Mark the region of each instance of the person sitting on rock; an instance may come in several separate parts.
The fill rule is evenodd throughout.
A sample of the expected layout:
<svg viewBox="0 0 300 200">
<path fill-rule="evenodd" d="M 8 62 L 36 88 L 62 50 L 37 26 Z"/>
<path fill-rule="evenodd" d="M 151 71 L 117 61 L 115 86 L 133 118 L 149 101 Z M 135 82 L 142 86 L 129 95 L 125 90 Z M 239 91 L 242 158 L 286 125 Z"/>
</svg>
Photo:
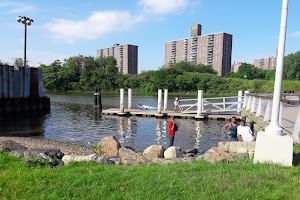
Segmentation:
<svg viewBox="0 0 300 200">
<path fill-rule="evenodd" d="M 251 127 L 245 126 L 245 121 L 243 120 L 241 120 L 240 124 L 237 128 L 237 133 L 239 137 L 239 141 L 240 143 L 242 139 L 245 142 L 250 142 L 255 141 L 255 137 L 254 137 L 252 132 L 250 128 Z"/>
<path fill-rule="evenodd" d="M 231 119 L 231 123 L 226 124 L 223 128 L 228 135 L 227 136 L 229 141 L 238 141 L 237 134 L 237 130 L 238 124 L 236 118 L 237 117 L 232 117 Z M 227 129 L 229 126 L 229 132 Z"/>
</svg>

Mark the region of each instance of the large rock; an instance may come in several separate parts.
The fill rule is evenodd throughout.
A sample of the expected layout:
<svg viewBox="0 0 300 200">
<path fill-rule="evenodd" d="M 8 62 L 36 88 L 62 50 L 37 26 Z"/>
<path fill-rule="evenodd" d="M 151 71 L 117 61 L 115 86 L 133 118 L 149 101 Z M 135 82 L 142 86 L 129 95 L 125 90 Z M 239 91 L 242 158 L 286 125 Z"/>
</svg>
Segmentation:
<svg viewBox="0 0 300 200">
<path fill-rule="evenodd" d="M 255 146 L 256 142 L 255 141 L 253 142 L 219 142 L 218 145 L 219 149 L 230 153 L 248 153 L 253 151 L 254 149 L 255 151 Z"/>
<path fill-rule="evenodd" d="M 138 152 L 135 152 L 132 148 L 128 147 L 121 147 L 119 150 L 119 155 L 122 156 L 122 164 L 125 165 L 139 165 L 150 162 L 140 153 Z"/>
<path fill-rule="evenodd" d="M 149 147 L 144 150 L 143 155 L 146 158 L 151 161 L 152 160 L 156 158 L 163 158 L 163 156 L 164 150 L 165 150 L 163 146 L 159 145 L 153 145 Z"/>
<path fill-rule="evenodd" d="M 233 160 L 233 157 L 228 153 L 216 147 L 214 147 L 205 152 L 204 157 L 203 155 L 203 159 L 211 163 L 215 163 L 221 161 L 228 161 L 228 162 Z"/>
<path fill-rule="evenodd" d="M 116 136 L 110 136 L 102 139 L 98 145 L 98 147 L 101 146 L 101 150 L 102 152 L 101 156 L 119 156 L 119 148 L 121 147 L 119 142 L 118 141 L 115 137 Z"/>
<path fill-rule="evenodd" d="M 6 140 L 1 142 L 0 143 L 0 151 L 6 151 L 8 152 L 16 150 L 27 150 L 27 148 L 18 143 L 15 142 L 11 140 Z"/>
<path fill-rule="evenodd" d="M 40 154 L 45 154 L 50 157 L 53 158 L 55 158 L 62 159 L 62 158 L 64 155 L 65 154 L 61 152 L 60 149 L 46 148 L 43 148 L 39 149 L 29 149 L 24 151 L 24 157 L 35 157 L 39 155 Z"/>
<path fill-rule="evenodd" d="M 183 157 L 179 149 L 175 147 L 169 147 L 168 149 L 164 151 L 164 158 L 181 158 Z"/>
<path fill-rule="evenodd" d="M 89 155 L 64 155 L 62 159 L 63 163 L 66 165 L 70 163 L 71 161 L 80 162 L 87 162 L 92 160 L 96 160 L 95 159 L 96 156 L 93 154 Z"/>
<path fill-rule="evenodd" d="M 235 159 L 245 159 L 249 158 L 249 154 L 247 153 L 228 153 Z"/>
<path fill-rule="evenodd" d="M 98 157 L 95 159 L 95 163 L 96 162 L 100 164 L 109 164 L 116 165 L 114 164 L 118 165 L 121 164 L 122 160 L 122 157 L 118 156 L 113 156 L 109 157 Z"/>
<path fill-rule="evenodd" d="M 195 149 L 188 149 L 183 152 L 185 154 L 190 154 L 188 153 L 197 154 L 198 153 L 198 149 L 194 148 Z"/>
<path fill-rule="evenodd" d="M 162 165 L 166 165 L 170 163 L 177 163 L 182 162 L 186 163 L 191 162 L 195 160 L 195 158 L 156 158 L 154 159 L 153 159 L 152 163 L 154 163 Z"/>
</svg>

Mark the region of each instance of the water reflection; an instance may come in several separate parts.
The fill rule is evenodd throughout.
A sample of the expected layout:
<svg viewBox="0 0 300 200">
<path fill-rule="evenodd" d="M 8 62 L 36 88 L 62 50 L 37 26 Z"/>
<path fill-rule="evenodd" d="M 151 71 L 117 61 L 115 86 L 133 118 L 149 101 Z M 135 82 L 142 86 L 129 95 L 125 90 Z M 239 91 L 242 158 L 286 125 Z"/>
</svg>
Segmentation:
<svg viewBox="0 0 300 200">
<path fill-rule="evenodd" d="M 194 147 L 195 148 L 199 149 L 201 144 L 201 136 L 202 138 L 201 129 L 201 121 L 195 121 L 196 127 L 196 136 L 195 140 L 196 140 Z"/>
<path fill-rule="evenodd" d="M 45 130 L 44 131 L 44 126 L 45 120 L 49 117 L 49 113 L 47 112 L 27 112 L 25 113 L 4 113 L 6 114 L 1 113 L 0 116 L 0 136 L 40 136 L 44 134 Z"/>
</svg>

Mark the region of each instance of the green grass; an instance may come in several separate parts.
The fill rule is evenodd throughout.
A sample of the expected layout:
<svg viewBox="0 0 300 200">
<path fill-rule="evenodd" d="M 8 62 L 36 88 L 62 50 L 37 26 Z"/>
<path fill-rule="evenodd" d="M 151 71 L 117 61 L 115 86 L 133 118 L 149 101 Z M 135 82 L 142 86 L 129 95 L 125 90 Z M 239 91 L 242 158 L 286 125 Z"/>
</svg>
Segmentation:
<svg viewBox="0 0 300 200">
<path fill-rule="evenodd" d="M 125 166 L 99 165 L 93 162 L 85 163 L 72 163 L 67 166 L 62 166 L 50 169 L 48 166 L 30 166 L 23 164 L 23 160 L 18 159 L 5 153 L 0 153 L 0 199 L 294 199 L 300 199 L 300 168 L 299 164 L 300 151 L 300 147 L 294 147 L 294 153 L 297 160 L 293 159 L 297 166 L 289 167 L 283 167 L 276 165 L 258 164 L 254 165 L 251 160 L 235 160 L 230 163 L 218 163 L 213 165 L 204 161 L 199 161 L 186 164 L 182 163 L 169 164 L 168 166 L 160 166 L 155 164 L 139 166 Z"/>
</svg>

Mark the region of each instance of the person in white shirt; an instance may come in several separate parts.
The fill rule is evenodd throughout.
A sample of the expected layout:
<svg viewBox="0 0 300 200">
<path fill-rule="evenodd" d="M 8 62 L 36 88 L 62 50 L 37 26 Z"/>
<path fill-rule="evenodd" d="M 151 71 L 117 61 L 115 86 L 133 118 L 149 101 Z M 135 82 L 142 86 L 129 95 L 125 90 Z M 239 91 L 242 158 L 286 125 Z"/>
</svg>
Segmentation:
<svg viewBox="0 0 300 200">
<path fill-rule="evenodd" d="M 245 126 L 245 122 L 246 121 L 242 120 L 241 119 L 240 124 L 237 128 L 237 134 L 239 138 L 239 141 L 240 143 L 242 139 L 245 142 L 250 142 L 255 141 L 255 137 L 254 137 L 252 132 L 250 128 L 251 127 Z"/>
</svg>

